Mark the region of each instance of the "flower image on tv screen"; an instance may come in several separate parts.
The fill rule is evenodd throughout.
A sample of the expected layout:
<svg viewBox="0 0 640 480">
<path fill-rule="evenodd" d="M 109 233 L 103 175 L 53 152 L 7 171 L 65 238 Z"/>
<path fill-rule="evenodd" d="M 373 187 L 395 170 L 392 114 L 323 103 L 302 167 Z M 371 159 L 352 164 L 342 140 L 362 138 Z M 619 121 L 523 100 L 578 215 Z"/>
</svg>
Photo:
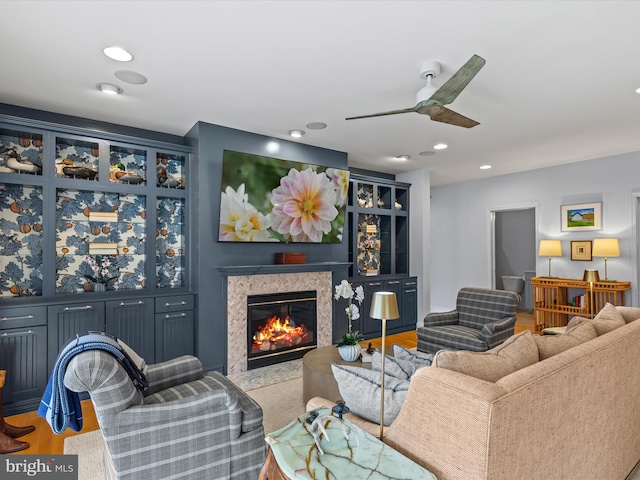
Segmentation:
<svg viewBox="0 0 640 480">
<path fill-rule="evenodd" d="M 228 242 L 289 242 L 338 243 L 342 241 L 349 182 L 349 171 L 256 155 L 225 150 L 223 154 L 223 165 L 218 240 Z"/>
</svg>

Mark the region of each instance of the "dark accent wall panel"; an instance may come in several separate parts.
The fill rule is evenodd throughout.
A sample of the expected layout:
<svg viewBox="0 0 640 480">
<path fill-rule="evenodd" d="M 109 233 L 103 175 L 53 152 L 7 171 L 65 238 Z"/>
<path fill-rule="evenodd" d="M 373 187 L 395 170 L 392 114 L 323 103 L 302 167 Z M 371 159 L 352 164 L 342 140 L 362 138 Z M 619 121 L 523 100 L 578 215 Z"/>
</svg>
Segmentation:
<svg viewBox="0 0 640 480">
<path fill-rule="evenodd" d="M 347 169 L 347 153 L 302 144 L 215 125 L 198 122 L 187 135 L 187 143 L 193 147 L 191 195 L 193 195 L 191 217 L 193 235 L 191 249 L 194 253 L 192 269 L 194 290 L 200 292 L 197 313 L 196 351 L 205 368 L 226 372 L 226 302 L 225 297 L 226 278 L 214 267 L 230 265 L 261 265 L 274 263 L 274 254 L 280 252 L 305 252 L 307 263 L 334 261 L 348 262 L 348 246 L 345 240 L 338 244 L 278 244 L 274 243 L 246 244 L 217 242 L 218 229 L 223 151 L 230 150 L 343 169 Z M 346 278 L 346 271 L 334 274 L 334 281 L 339 282 L 339 278 Z M 274 141 L 279 149 L 275 153 L 270 147 Z"/>
</svg>

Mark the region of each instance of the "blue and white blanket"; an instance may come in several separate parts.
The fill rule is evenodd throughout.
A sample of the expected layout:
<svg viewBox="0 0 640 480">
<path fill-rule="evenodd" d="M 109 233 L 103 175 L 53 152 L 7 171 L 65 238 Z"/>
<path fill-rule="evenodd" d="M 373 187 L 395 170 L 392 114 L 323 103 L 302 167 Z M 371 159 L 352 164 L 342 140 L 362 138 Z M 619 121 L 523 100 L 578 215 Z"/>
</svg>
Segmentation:
<svg viewBox="0 0 640 480">
<path fill-rule="evenodd" d="M 148 384 L 142 370 L 144 362 L 138 366 L 127 352 L 128 348 L 111 335 L 101 332 L 89 332 L 85 334 L 79 334 L 67 341 L 57 358 L 38 410 L 38 415 L 46 419 L 55 434 L 61 434 L 68 428 L 78 432 L 82 429 L 83 423 L 79 394 L 66 388 L 64 384 L 64 378 L 68 364 L 74 356 L 86 350 L 97 349 L 106 351 L 114 355 L 130 376 L 138 389 L 143 390 L 147 388 Z"/>
</svg>

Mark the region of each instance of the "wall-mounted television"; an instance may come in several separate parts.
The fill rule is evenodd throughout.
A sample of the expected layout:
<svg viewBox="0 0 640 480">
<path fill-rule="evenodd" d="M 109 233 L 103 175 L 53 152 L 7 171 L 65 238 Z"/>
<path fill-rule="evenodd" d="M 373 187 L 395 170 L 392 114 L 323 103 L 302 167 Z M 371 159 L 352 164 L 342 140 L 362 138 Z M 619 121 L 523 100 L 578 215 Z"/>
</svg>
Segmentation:
<svg viewBox="0 0 640 480">
<path fill-rule="evenodd" d="M 218 242 L 281 242 L 340 243 L 342 239 L 349 183 L 349 171 L 310 164 L 226 150 L 223 153 L 223 163 Z"/>
</svg>

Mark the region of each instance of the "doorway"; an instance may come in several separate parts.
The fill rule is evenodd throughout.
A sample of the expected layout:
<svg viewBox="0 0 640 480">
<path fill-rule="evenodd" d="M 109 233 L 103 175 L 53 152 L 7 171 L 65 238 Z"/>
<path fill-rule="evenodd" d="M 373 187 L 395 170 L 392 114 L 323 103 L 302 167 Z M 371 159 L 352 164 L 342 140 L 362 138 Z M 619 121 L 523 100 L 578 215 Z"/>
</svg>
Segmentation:
<svg viewBox="0 0 640 480">
<path fill-rule="evenodd" d="M 495 289 L 504 289 L 502 275 L 518 276 L 525 280 L 524 290 L 520 292 L 522 299 L 519 309 L 530 309 L 529 304 L 533 302 L 531 287 L 529 280 L 535 275 L 536 267 L 536 215 L 537 209 L 535 205 L 492 210 L 491 215 L 493 224 L 491 229 L 492 235 L 493 256 L 492 267 L 492 284 Z"/>
</svg>

